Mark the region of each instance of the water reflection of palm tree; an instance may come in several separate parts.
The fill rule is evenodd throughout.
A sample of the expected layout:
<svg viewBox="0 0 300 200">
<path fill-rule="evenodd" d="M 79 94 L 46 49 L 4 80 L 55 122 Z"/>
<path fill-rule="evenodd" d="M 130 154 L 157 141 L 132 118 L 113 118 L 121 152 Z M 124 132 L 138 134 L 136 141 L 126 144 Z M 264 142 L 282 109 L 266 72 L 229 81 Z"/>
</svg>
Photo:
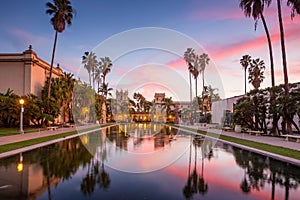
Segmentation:
<svg viewBox="0 0 300 200">
<path fill-rule="evenodd" d="M 204 144 L 206 144 L 208 143 L 204 142 L 201 147 L 202 156 L 201 160 L 202 158 L 201 169 L 201 173 L 199 177 L 199 181 L 198 186 L 199 194 L 200 192 L 203 196 L 206 192 L 207 194 L 208 189 L 208 185 L 205 181 L 204 176 L 204 159 L 206 155 L 204 153 Z M 211 154 L 212 150 L 209 150 L 210 154 Z"/>
<path fill-rule="evenodd" d="M 99 185 L 100 189 L 104 189 L 105 190 L 109 188 L 111 180 L 110 181 L 110 177 L 109 174 L 105 171 L 104 167 L 104 163 L 102 161 L 101 168 L 101 172 L 99 176 L 97 178 L 97 182 Z"/>
<path fill-rule="evenodd" d="M 83 194 L 88 195 L 92 194 L 94 190 L 96 184 L 96 180 L 93 172 L 95 171 L 93 170 L 90 169 L 93 168 L 94 168 L 94 163 L 92 159 L 88 165 L 88 170 L 86 175 L 83 179 L 80 186 L 81 188 L 81 192 L 82 190 Z M 91 163 L 92 163 L 92 167 L 91 168 Z M 91 172 L 89 171 L 91 170 Z"/>
<path fill-rule="evenodd" d="M 248 170 L 244 169 L 244 178 L 241 183 L 240 186 L 241 190 L 245 193 L 249 193 L 251 190 L 251 186 L 248 180 L 247 179 L 247 171 Z"/>
<path fill-rule="evenodd" d="M 103 130 L 105 131 L 102 131 L 103 138 L 101 148 L 101 172 L 97 178 L 97 183 L 98 183 L 100 188 L 102 189 L 106 189 L 109 188 L 110 183 L 110 179 L 109 174 L 105 171 L 104 167 L 104 163 L 107 158 L 106 140 L 106 129 Z"/>
<path fill-rule="evenodd" d="M 186 184 L 183 189 L 183 193 L 186 199 L 190 199 L 193 195 L 192 189 L 191 185 L 192 187 L 191 181 L 192 179 L 190 175 L 191 163 L 192 146 L 192 137 L 190 134 L 190 143 L 189 158 L 188 174 L 188 179 Z"/>
<path fill-rule="evenodd" d="M 210 144 L 202 141 L 204 140 L 200 140 L 196 139 L 197 140 L 194 140 L 193 144 L 195 148 L 195 156 L 194 169 L 191 175 L 190 173 L 191 157 L 192 147 L 191 149 L 192 143 L 190 147 L 190 152 L 189 167 L 188 178 L 187 183 L 183 189 L 183 193 L 186 199 L 189 199 L 193 197 L 193 195 L 199 193 L 203 195 L 208 192 L 208 185 L 205 181 L 204 176 L 204 160 L 206 156 L 203 145 L 205 145 Z M 197 151 L 198 146 L 201 146 L 202 158 L 201 173 L 198 177 L 197 168 Z"/>
</svg>

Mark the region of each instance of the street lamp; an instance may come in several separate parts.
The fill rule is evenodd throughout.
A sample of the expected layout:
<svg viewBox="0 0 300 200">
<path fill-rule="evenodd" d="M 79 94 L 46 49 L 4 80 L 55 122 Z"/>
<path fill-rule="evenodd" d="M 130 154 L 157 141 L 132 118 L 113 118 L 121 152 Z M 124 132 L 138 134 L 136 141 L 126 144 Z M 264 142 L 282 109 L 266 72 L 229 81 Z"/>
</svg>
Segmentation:
<svg viewBox="0 0 300 200">
<path fill-rule="evenodd" d="M 19 102 L 21 106 L 20 117 L 20 134 L 24 134 L 23 125 L 23 115 L 24 109 L 23 105 L 25 101 L 23 100 L 25 99 L 20 99 Z"/>
</svg>

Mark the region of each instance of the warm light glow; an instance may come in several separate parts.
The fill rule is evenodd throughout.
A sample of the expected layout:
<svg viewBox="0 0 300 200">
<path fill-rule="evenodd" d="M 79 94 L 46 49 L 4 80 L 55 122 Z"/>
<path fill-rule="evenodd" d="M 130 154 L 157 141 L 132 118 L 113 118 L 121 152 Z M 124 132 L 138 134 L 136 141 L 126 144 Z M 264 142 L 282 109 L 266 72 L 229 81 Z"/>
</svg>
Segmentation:
<svg viewBox="0 0 300 200">
<path fill-rule="evenodd" d="M 85 145 L 88 144 L 89 140 L 88 136 L 87 135 L 83 135 L 85 136 L 82 136 L 81 141 L 82 139 L 82 143 Z"/>
<path fill-rule="evenodd" d="M 19 102 L 22 106 L 23 105 L 25 101 L 23 100 L 25 99 L 20 99 Z"/>
<path fill-rule="evenodd" d="M 17 166 L 17 170 L 18 172 L 22 172 L 24 168 L 24 166 L 22 162 L 19 162 Z"/>
</svg>

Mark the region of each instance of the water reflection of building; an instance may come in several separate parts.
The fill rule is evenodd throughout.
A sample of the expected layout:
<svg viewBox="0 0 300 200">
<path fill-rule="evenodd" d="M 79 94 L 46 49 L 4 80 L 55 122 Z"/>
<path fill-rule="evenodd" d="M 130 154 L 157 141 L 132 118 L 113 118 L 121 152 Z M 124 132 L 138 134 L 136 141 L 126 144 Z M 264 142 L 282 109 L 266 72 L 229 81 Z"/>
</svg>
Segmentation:
<svg viewBox="0 0 300 200">
<path fill-rule="evenodd" d="M 48 190 L 48 184 L 47 179 L 44 174 L 42 167 L 38 164 L 30 164 L 24 163 L 24 169 L 20 172 L 17 171 L 17 164 L 11 164 L 7 166 L 0 166 L 0 176 L 1 174 L 0 183 L 1 188 L 0 191 L 0 197 L 7 199 L 21 199 L 21 197 L 25 197 L 29 199 L 34 199 L 44 193 Z M 50 187 L 59 183 L 61 179 L 57 178 L 49 178 Z"/>
</svg>

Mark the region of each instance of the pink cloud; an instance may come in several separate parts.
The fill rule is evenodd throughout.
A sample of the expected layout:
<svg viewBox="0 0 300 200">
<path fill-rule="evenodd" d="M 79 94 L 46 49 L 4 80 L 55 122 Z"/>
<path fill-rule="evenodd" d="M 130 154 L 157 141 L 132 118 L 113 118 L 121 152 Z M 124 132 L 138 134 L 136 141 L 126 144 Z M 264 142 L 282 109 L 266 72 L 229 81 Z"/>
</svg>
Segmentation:
<svg viewBox="0 0 300 200">
<path fill-rule="evenodd" d="M 181 67 L 186 66 L 186 60 L 185 62 L 184 58 L 179 58 L 181 59 L 177 59 L 172 61 L 167 64 L 169 66 L 172 68 L 178 69 L 179 68 L 183 68 Z"/>
<path fill-rule="evenodd" d="M 7 31 L 10 32 L 13 36 L 24 39 L 25 40 L 34 40 L 35 37 L 31 34 L 23 30 L 16 28 L 12 28 Z"/>
<path fill-rule="evenodd" d="M 238 9 L 227 9 L 217 8 L 212 11 L 213 10 L 204 10 L 192 12 L 190 15 L 192 19 L 215 19 L 219 20 L 226 19 L 240 19 L 245 18 L 245 17 L 242 11 Z"/>
</svg>

